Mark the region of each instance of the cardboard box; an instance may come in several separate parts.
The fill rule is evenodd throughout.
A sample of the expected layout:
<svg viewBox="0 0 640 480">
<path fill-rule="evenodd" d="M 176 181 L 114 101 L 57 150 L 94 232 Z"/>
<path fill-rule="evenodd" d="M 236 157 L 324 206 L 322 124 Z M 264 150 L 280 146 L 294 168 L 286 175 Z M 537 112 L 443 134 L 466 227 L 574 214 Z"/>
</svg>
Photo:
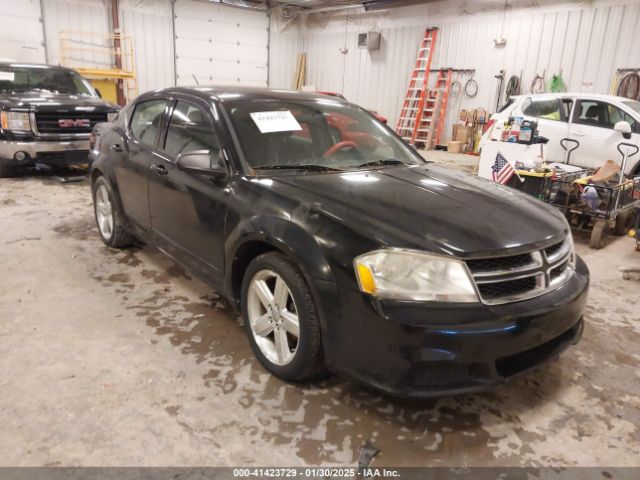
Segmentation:
<svg viewBox="0 0 640 480">
<path fill-rule="evenodd" d="M 455 141 L 449 141 L 447 144 L 447 151 L 451 153 L 462 153 L 463 151 L 463 146 L 464 146 L 463 142 L 453 140 Z"/>
<path fill-rule="evenodd" d="M 453 131 L 452 140 L 461 142 L 467 144 L 472 137 L 473 133 L 472 128 L 468 126 L 460 124 L 453 124 Z"/>
</svg>

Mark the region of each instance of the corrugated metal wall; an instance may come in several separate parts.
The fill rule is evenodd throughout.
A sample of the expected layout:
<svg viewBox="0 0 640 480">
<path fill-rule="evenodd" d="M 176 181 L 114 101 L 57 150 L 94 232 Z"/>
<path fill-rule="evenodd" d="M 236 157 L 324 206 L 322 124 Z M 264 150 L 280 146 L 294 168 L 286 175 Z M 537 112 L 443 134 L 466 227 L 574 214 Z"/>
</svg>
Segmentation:
<svg viewBox="0 0 640 480">
<path fill-rule="evenodd" d="M 139 93 L 159 88 L 163 88 L 174 85 L 175 79 L 174 67 L 173 32 L 171 4 L 169 0 L 120 0 L 120 19 L 121 27 L 125 35 L 131 36 L 134 42 L 136 65 L 136 71 L 138 78 L 138 89 Z"/>
<path fill-rule="evenodd" d="M 358 32 L 365 32 L 377 22 L 366 22 L 366 15 L 348 22 L 345 42 L 344 20 L 329 22 L 323 28 L 313 27 L 304 30 L 304 46 L 308 55 L 307 82 L 319 89 L 341 91 L 349 99 L 365 107 L 377 110 L 388 117 L 391 125 L 395 124 L 425 26 L 438 26 L 440 30 L 433 67 L 476 68 L 475 78 L 479 85 L 478 95 L 471 99 L 465 97 L 451 98 L 448 119 L 447 137 L 459 109 L 480 107 L 495 109 L 497 80 L 493 77 L 503 68 L 508 76 L 522 74 L 524 88 L 528 89 L 534 75 L 546 73 L 547 80 L 561 69 L 568 88 L 575 91 L 590 89 L 595 92 L 609 93 L 615 69 L 623 67 L 640 67 L 640 36 L 638 32 L 640 5 L 636 2 L 618 3 L 585 8 L 567 4 L 564 9 L 512 11 L 506 16 L 502 13 L 471 15 L 434 21 L 426 16 L 421 27 L 417 24 L 415 15 L 405 19 L 409 25 L 378 29 L 382 34 L 382 49 L 372 52 L 357 48 L 356 37 Z M 289 65 L 294 54 L 287 42 L 274 43 L 272 49 L 272 65 Z M 284 67 L 278 67 L 280 75 L 273 74 L 273 86 L 290 87 Z M 500 37 L 502 27 L 508 44 L 501 48 L 494 46 L 494 39 Z M 396 9 L 394 19 L 395 24 L 402 24 L 401 9 Z M 346 44 L 349 52 L 345 55 L 338 50 Z"/>
<path fill-rule="evenodd" d="M 269 39 L 268 18 L 266 12 L 198 0 L 176 0 L 174 7 L 175 19 L 177 85 L 210 84 L 233 84 L 267 86 L 268 70 L 268 43 Z"/>
<path fill-rule="evenodd" d="M 42 63 L 46 62 L 41 9 L 39 0 L 21 0 L 19 1 L 6 1 L 0 2 L 0 58 L 18 61 Z"/>
<path fill-rule="evenodd" d="M 61 63 L 60 40 L 60 32 L 88 32 L 96 34 L 108 34 L 110 30 L 109 16 L 106 2 L 102 0 L 43 0 L 44 18 L 46 30 L 46 40 L 49 59 L 49 63 L 56 64 Z M 70 51 L 68 64 L 95 67 L 103 67 L 111 62 L 109 56 L 96 50 L 107 45 L 104 39 L 97 37 L 92 39 L 88 37 L 82 37 L 82 41 L 74 44 L 74 49 Z"/>
</svg>

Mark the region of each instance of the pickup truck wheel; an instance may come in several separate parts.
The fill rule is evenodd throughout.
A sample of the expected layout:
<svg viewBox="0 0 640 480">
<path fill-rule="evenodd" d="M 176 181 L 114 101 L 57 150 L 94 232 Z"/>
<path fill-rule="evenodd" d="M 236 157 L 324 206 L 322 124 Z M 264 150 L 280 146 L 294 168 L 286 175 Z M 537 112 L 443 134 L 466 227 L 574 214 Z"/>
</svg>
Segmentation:
<svg viewBox="0 0 640 480">
<path fill-rule="evenodd" d="M 15 175 L 15 169 L 13 166 L 4 164 L 0 160 L 0 178 L 6 178 L 11 177 Z"/>
<path fill-rule="evenodd" d="M 286 381 L 298 381 L 306 379 L 322 370 L 322 364 L 320 340 L 320 323 L 317 308 L 309 287 L 300 270 L 284 255 L 278 252 L 268 252 L 257 257 L 250 263 L 244 275 L 241 294 L 241 305 L 246 332 L 255 355 L 267 371 Z"/>
<path fill-rule="evenodd" d="M 110 184 L 106 178 L 101 176 L 94 182 L 92 190 L 93 192 L 94 210 L 96 221 L 100 235 L 103 241 L 108 247 L 121 248 L 131 245 L 135 239 L 126 231 L 126 224 L 124 215 L 119 207 L 119 202 Z"/>
</svg>

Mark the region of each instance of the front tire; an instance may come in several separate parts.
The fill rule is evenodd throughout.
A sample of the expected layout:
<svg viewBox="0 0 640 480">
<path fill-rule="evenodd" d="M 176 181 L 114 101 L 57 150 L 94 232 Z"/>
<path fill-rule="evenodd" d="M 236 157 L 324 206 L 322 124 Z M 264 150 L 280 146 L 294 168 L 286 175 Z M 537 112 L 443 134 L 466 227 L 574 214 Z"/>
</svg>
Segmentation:
<svg viewBox="0 0 640 480">
<path fill-rule="evenodd" d="M 308 378 L 322 370 L 320 323 L 318 310 L 307 282 L 297 266 L 280 252 L 268 252 L 257 257 L 249 264 L 243 279 L 241 295 L 241 306 L 246 332 L 255 355 L 266 370 L 285 381 L 300 381 Z"/>
<path fill-rule="evenodd" d="M 133 244 L 134 238 L 126 231 L 126 221 L 123 213 L 119 206 L 118 199 L 109 182 L 104 176 L 100 176 L 94 183 L 92 188 L 93 196 L 95 218 L 101 238 L 107 246 L 115 248 L 123 248 Z"/>
</svg>

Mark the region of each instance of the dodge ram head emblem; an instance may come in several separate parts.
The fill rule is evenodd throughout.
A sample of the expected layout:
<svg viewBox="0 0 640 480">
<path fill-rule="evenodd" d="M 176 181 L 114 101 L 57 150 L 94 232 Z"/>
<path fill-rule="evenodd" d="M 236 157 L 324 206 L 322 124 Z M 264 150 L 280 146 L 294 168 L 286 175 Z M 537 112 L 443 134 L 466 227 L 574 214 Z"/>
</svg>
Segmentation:
<svg viewBox="0 0 640 480">
<path fill-rule="evenodd" d="M 59 119 L 58 124 L 60 128 L 74 128 L 72 127 L 81 128 L 90 128 L 90 119 Z"/>
</svg>

